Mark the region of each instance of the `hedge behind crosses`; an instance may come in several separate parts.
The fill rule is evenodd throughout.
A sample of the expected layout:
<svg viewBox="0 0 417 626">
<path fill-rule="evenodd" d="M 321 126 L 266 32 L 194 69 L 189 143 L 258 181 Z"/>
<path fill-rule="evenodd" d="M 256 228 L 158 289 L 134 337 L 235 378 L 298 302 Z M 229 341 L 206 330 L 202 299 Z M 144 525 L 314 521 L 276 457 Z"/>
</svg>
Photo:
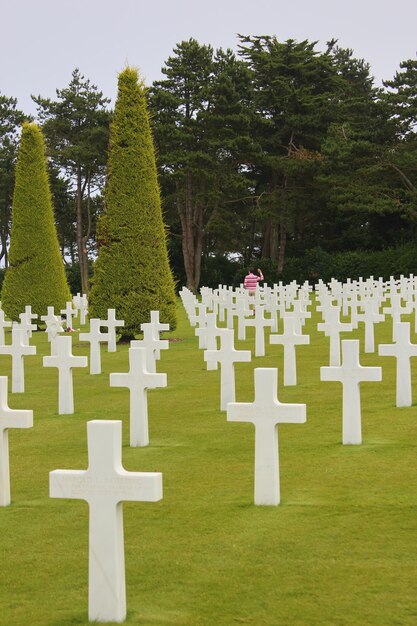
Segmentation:
<svg viewBox="0 0 417 626">
<path fill-rule="evenodd" d="M 33 123 L 23 123 L 21 139 L 16 166 L 15 185 L 12 207 L 12 222 L 9 255 L 9 267 L 6 271 L 1 293 L 2 307 L 7 315 L 13 320 L 17 320 L 20 313 L 24 311 L 26 305 L 31 305 L 33 312 L 39 315 L 46 314 L 48 306 L 54 306 L 56 311 L 65 307 L 65 302 L 71 298 L 66 278 L 57 236 L 48 176 L 43 135 L 39 127 Z"/>
<path fill-rule="evenodd" d="M 140 323 L 150 321 L 150 310 L 160 310 L 160 320 L 176 328 L 176 316 L 174 281 L 169 264 L 165 231 L 163 222 L 153 142 L 151 132 L 144 85 L 139 81 L 137 69 L 127 68 L 119 75 L 118 96 L 110 132 L 110 138 L 107 187 L 105 196 L 106 208 L 98 223 L 97 236 L 99 247 L 98 257 L 94 265 L 93 284 L 90 294 L 90 316 L 106 318 L 108 308 L 116 308 L 118 318 L 125 320 L 125 326 L 121 331 L 124 336 L 132 336 L 140 332 Z"/>
</svg>

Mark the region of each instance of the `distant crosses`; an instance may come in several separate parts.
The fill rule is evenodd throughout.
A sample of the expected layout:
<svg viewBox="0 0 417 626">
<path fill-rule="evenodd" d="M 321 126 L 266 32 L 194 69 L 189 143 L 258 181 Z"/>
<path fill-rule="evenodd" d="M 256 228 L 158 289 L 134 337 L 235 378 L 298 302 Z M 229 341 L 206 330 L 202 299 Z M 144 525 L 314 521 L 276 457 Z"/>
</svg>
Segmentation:
<svg viewBox="0 0 417 626">
<path fill-rule="evenodd" d="M 251 359 L 251 352 L 247 350 L 245 351 L 239 351 L 234 349 L 234 331 L 230 329 L 222 329 L 220 336 L 220 349 L 207 350 L 204 354 L 204 360 L 207 362 L 215 362 L 220 363 L 221 369 L 221 382 L 220 405 L 221 410 L 226 410 L 228 402 L 235 402 L 235 375 L 234 366 L 236 362 L 249 362 Z"/>
<path fill-rule="evenodd" d="M 129 348 L 129 360 L 130 368 L 128 373 L 110 373 L 110 387 L 127 387 L 130 392 L 130 446 L 134 447 L 139 446 L 147 446 L 149 442 L 148 413 L 147 400 L 147 389 L 167 386 L 167 375 L 162 373 L 150 373 L 146 367 L 146 348 Z"/>
<path fill-rule="evenodd" d="M 162 473 L 127 472 L 122 465 L 122 425 L 120 421 L 106 420 L 95 420 L 87 423 L 88 449 L 88 470 L 56 470 L 50 473 L 50 497 L 84 499 L 89 503 L 89 604 L 88 614 L 89 621 L 110 622 L 123 622 L 126 617 L 125 573 L 122 501 L 142 501 L 155 502 L 162 499 Z"/>
<path fill-rule="evenodd" d="M 47 315 L 41 316 L 41 320 L 46 323 L 46 331 L 51 348 L 51 355 L 55 354 L 56 339 L 60 333 L 64 332 L 64 329 L 62 325 L 61 317 L 54 315 L 54 306 L 47 307 Z"/>
<path fill-rule="evenodd" d="M 280 403 L 277 397 L 278 370 L 274 368 L 256 368 L 254 372 L 255 382 L 255 400 L 251 403 L 229 403 L 227 407 L 227 421 L 233 421 L 252 422 L 255 427 L 255 492 L 254 501 L 256 505 L 278 505 L 280 500 L 279 462 L 278 441 L 278 423 L 304 423 L 306 419 L 306 404 L 288 404 Z"/>
<path fill-rule="evenodd" d="M 86 294 L 80 295 L 82 294 L 78 293 L 73 298 L 73 304 L 75 308 L 79 314 L 79 320 L 80 326 L 85 325 L 86 321 L 86 317 L 88 313 L 88 303 Z"/>
<path fill-rule="evenodd" d="M 342 340 L 342 364 L 338 366 L 320 367 L 320 377 L 322 381 L 334 381 L 341 382 L 343 386 L 343 445 L 353 444 L 362 444 L 361 419 L 360 383 L 367 381 L 382 381 L 382 371 L 381 367 L 365 367 L 360 365 L 359 360 L 359 340 Z"/>
<path fill-rule="evenodd" d="M 108 352 L 116 352 L 116 328 L 120 327 L 124 327 L 125 323 L 124 320 L 116 320 L 116 309 L 108 309 L 107 320 L 100 320 L 100 326 L 107 327 L 108 341 Z"/>
<path fill-rule="evenodd" d="M 396 406 L 401 407 L 412 406 L 411 364 L 410 360 L 412 356 L 417 356 L 417 345 L 410 342 L 410 323 L 406 322 L 394 323 L 394 344 L 379 344 L 379 356 L 392 356 L 396 357 L 397 366 L 396 371 Z"/>
<path fill-rule="evenodd" d="M 72 353 L 72 336 L 56 337 L 55 349 L 56 353 L 53 355 L 43 357 L 43 367 L 58 367 L 59 407 L 58 414 L 74 414 L 74 405 L 73 382 L 72 369 L 76 367 L 87 367 L 88 361 L 87 356 L 74 356 Z"/>
<path fill-rule="evenodd" d="M 0 354 L 9 354 L 12 358 L 12 393 L 23 393 L 25 388 L 24 381 L 24 356 L 36 354 L 36 346 L 28 346 L 26 342 L 26 331 L 20 328 L 20 325 L 14 325 L 12 328 L 12 342 L 10 345 L 0 346 Z"/>
<path fill-rule="evenodd" d="M 33 412 L 30 410 L 16 410 L 8 408 L 8 381 L 7 377 L 1 375 L 0 380 L 0 506 L 8 506 L 10 503 L 10 480 L 9 459 L 8 436 L 8 429 L 13 428 L 29 428 L 33 426 Z"/>
<path fill-rule="evenodd" d="M 296 327 L 298 323 L 295 317 L 283 317 L 284 331 L 282 335 L 275 334 L 271 334 L 269 339 L 271 344 L 281 344 L 284 348 L 284 386 L 297 385 L 296 354 L 295 345 L 308 345 L 310 342 L 310 337 L 307 335 L 298 334 Z"/>
<path fill-rule="evenodd" d="M 100 343 L 104 342 L 108 342 L 109 334 L 101 332 L 100 327 L 102 324 L 102 320 L 93 317 L 90 321 L 90 331 L 86 333 L 79 333 L 79 341 L 85 341 L 90 343 L 90 374 L 101 374 L 101 358 Z"/>
</svg>

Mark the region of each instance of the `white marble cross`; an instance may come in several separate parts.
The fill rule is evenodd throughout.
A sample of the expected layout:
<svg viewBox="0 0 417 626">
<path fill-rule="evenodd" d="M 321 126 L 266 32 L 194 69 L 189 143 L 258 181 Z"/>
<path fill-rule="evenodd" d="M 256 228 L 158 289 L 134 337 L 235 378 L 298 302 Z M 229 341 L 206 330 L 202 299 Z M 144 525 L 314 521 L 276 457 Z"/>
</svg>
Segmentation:
<svg viewBox="0 0 417 626">
<path fill-rule="evenodd" d="M 401 316 L 407 314 L 412 314 L 412 306 L 408 303 L 404 306 L 402 306 L 402 298 L 400 294 L 394 293 L 390 293 L 389 296 L 391 303 L 391 307 L 383 307 L 383 313 L 388 313 L 391 315 L 393 323 L 393 341 L 395 341 L 394 333 L 395 333 L 395 325 L 401 322 Z"/>
<path fill-rule="evenodd" d="M 12 393 L 24 393 L 24 356 L 36 354 L 36 346 L 28 346 L 26 342 L 26 331 L 20 328 L 20 325 L 13 325 L 12 330 L 12 342 L 10 345 L 0 346 L 0 354 L 7 354 L 12 356 Z"/>
<path fill-rule="evenodd" d="M 399 322 L 394 325 L 394 344 L 380 344 L 378 350 L 380 356 L 392 356 L 396 357 L 397 366 L 396 371 L 396 407 L 406 407 L 412 405 L 411 365 L 410 358 L 417 355 L 417 345 L 410 342 L 410 326 L 409 322 Z"/>
<path fill-rule="evenodd" d="M 57 336 L 55 343 L 55 354 L 43 357 L 43 367 L 54 367 L 58 368 L 58 384 L 59 390 L 58 394 L 59 400 L 59 414 L 74 414 L 74 408 L 73 379 L 72 369 L 76 367 L 88 367 L 88 360 L 86 356 L 76 356 L 72 354 L 72 336 Z"/>
<path fill-rule="evenodd" d="M 19 314 L 20 323 L 20 327 L 25 330 L 27 334 L 28 340 L 32 337 L 32 332 L 37 330 L 37 325 L 32 323 L 32 319 L 38 319 L 38 315 L 31 312 L 31 305 L 25 305 L 25 312 Z"/>
<path fill-rule="evenodd" d="M 10 478 L 9 459 L 8 436 L 8 429 L 13 428 L 29 428 L 33 426 L 33 411 L 29 410 L 15 410 L 8 407 L 8 379 L 4 376 L 0 376 L 0 506 L 8 506 L 10 503 Z"/>
<path fill-rule="evenodd" d="M 284 386 L 297 385 L 296 353 L 295 345 L 308 345 L 310 342 L 310 337 L 307 335 L 303 335 L 297 332 L 298 329 L 296 327 L 299 323 L 295 317 L 283 317 L 284 330 L 283 334 L 271 334 L 269 339 L 271 344 L 276 344 L 283 345 L 284 349 Z"/>
<path fill-rule="evenodd" d="M 147 354 L 147 370 L 151 373 L 156 373 L 156 360 L 159 358 L 161 349 L 169 349 L 169 344 L 168 340 L 163 340 L 159 339 L 159 334 L 156 329 L 156 326 L 151 322 L 141 324 L 141 329 L 143 333 L 143 339 L 131 341 L 131 347 L 137 347 L 146 348 Z"/>
<path fill-rule="evenodd" d="M 6 321 L 5 319 L 5 315 L 4 311 L 0 308 L 0 345 L 5 345 L 5 328 L 12 327 L 12 322 L 10 321 Z"/>
<path fill-rule="evenodd" d="M 325 322 L 317 325 L 318 330 L 324 332 L 326 336 L 328 336 L 330 340 L 330 351 L 329 366 L 340 366 L 340 332 L 350 332 L 352 329 L 352 325 L 347 323 L 340 323 L 340 311 L 338 307 L 333 307 L 326 310 L 325 318 Z"/>
<path fill-rule="evenodd" d="M 341 382 L 343 386 L 343 433 L 342 437 L 344 445 L 358 445 L 362 443 L 361 416 L 360 382 L 369 381 L 382 381 L 382 371 L 381 367 L 373 367 L 361 366 L 359 362 L 359 340 L 342 340 L 342 364 L 338 366 L 320 367 L 320 379 L 323 381 L 334 381 Z"/>
<path fill-rule="evenodd" d="M 108 343 L 108 352 L 116 352 L 116 328 L 120 327 L 124 327 L 125 323 L 124 320 L 116 320 L 116 311 L 113 307 L 112 309 L 108 309 L 107 318 L 106 320 L 100 320 L 100 326 L 107 327 Z"/>
<path fill-rule="evenodd" d="M 227 421 L 233 421 L 252 422 L 255 427 L 255 492 L 254 501 L 256 505 L 278 505 L 280 501 L 278 430 L 278 423 L 306 423 L 306 404 L 289 404 L 279 402 L 277 395 L 278 375 L 278 370 L 274 368 L 256 368 L 254 372 L 255 384 L 255 400 L 251 403 L 229 403 L 227 409 Z"/>
<path fill-rule="evenodd" d="M 66 301 L 66 308 L 61 310 L 60 313 L 65 316 L 65 321 L 67 329 L 68 328 L 72 328 L 73 326 L 73 318 L 77 316 L 77 309 L 75 309 L 74 310 L 72 301 L 68 301 L 67 303 Z"/>
<path fill-rule="evenodd" d="M 235 375 L 234 366 L 236 362 L 251 362 L 251 352 L 247 350 L 245 351 L 239 351 L 234 349 L 234 331 L 230 329 L 221 329 L 220 338 L 220 350 L 206 350 L 204 354 L 204 360 L 207 362 L 214 361 L 220 363 L 221 386 L 220 401 L 220 406 L 221 410 L 226 410 L 229 402 L 235 402 Z"/>
<path fill-rule="evenodd" d="M 109 341 L 109 334 L 101 332 L 100 328 L 103 323 L 99 318 L 92 318 L 90 321 L 90 332 L 86 333 L 79 333 L 79 341 L 85 341 L 90 343 L 90 374 L 101 374 L 101 355 L 100 344 Z"/>
<path fill-rule="evenodd" d="M 265 356 L 265 328 L 267 327 L 271 328 L 273 325 L 273 319 L 266 319 L 264 316 L 264 307 L 260 305 L 255 306 L 255 316 L 252 318 L 247 318 L 244 322 L 245 326 L 255 326 L 255 356 L 260 357 Z"/>
<path fill-rule="evenodd" d="M 364 312 L 356 315 L 357 321 L 365 323 L 365 353 L 371 353 L 375 352 L 374 331 L 374 324 L 379 323 L 384 321 L 385 317 L 384 315 L 378 312 L 378 302 L 375 300 L 365 300 L 362 305 Z"/>
<path fill-rule="evenodd" d="M 162 473 L 129 472 L 124 469 L 122 463 L 122 422 L 113 420 L 94 420 L 87 423 L 88 451 L 88 470 L 57 470 L 50 472 L 50 498 L 71 498 L 87 500 L 89 507 L 89 576 L 88 613 L 89 621 L 108 622 L 123 622 L 126 616 L 125 572 L 122 501 L 142 501 L 155 502 L 162 499 Z"/>
<path fill-rule="evenodd" d="M 207 350 L 217 350 L 217 338 L 220 336 L 223 329 L 217 328 L 217 317 L 215 313 L 207 313 L 206 320 L 206 326 L 196 329 L 196 334 L 199 338 L 199 348 Z M 206 361 L 207 370 L 218 370 L 218 363 L 214 360 Z"/>
<path fill-rule="evenodd" d="M 147 398 L 147 389 L 151 389 L 167 386 L 167 375 L 164 373 L 151 373 L 146 370 L 146 348 L 130 348 L 129 349 L 129 372 L 125 373 L 110 373 L 110 387 L 127 387 L 130 392 L 130 447 L 145 446 L 149 445 L 148 409 Z"/>
</svg>

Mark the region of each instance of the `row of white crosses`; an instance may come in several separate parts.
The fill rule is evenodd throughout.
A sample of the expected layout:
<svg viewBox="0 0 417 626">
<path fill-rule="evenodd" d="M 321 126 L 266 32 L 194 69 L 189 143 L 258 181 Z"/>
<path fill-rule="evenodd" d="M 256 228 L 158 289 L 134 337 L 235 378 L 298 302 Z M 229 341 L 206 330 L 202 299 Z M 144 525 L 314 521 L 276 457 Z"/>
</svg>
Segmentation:
<svg viewBox="0 0 417 626">
<path fill-rule="evenodd" d="M 344 324 L 340 323 L 340 307 L 334 305 L 334 293 L 326 299 L 323 294 L 323 304 L 321 308 L 325 322 L 317 327 L 329 336 L 331 345 L 330 354 L 330 366 L 321 368 L 321 380 L 340 381 L 343 386 L 343 444 L 348 445 L 360 444 L 362 440 L 361 429 L 360 382 L 382 380 L 382 371 L 380 367 L 362 367 L 359 362 L 359 340 L 342 341 L 343 363 L 340 357 L 340 332 L 349 332 L 359 322 L 365 323 L 365 352 L 374 352 L 374 343 L 373 324 L 384 320 L 384 316 L 378 313 L 379 305 L 384 299 L 380 281 L 376 289 L 367 293 L 365 287 L 360 305 L 357 297 L 352 298 L 353 291 L 349 291 L 351 308 L 353 301 L 360 306 L 364 312 L 352 311 L 353 324 Z M 397 406 L 411 406 L 411 380 L 410 357 L 417 355 L 417 345 L 410 344 L 410 335 L 409 324 L 399 323 L 402 314 L 411 312 L 407 307 L 401 307 L 400 299 L 393 297 L 391 301 L 391 308 L 387 311 L 394 314 L 394 344 L 379 346 L 379 354 L 396 356 L 398 361 L 397 370 Z M 220 349 L 213 348 L 205 352 L 205 359 L 207 363 L 219 362 L 225 373 L 221 378 L 221 409 L 224 410 L 234 402 L 234 362 L 250 360 L 246 351 L 235 351 L 232 336 L 224 329 L 217 328 L 215 318 L 204 312 L 204 321 L 210 319 L 210 330 L 203 326 L 195 331 L 200 339 L 200 347 L 206 348 L 207 337 L 220 337 Z M 296 332 L 303 316 L 297 315 L 298 311 L 305 310 L 294 306 L 293 314 L 280 310 L 284 321 L 284 331 L 283 336 L 270 335 L 270 343 L 283 343 L 287 351 L 287 356 L 284 360 L 284 384 L 296 384 L 295 351 L 295 336 L 299 335 L 300 343 L 308 343 L 309 338 Z M 258 316 L 259 333 L 263 332 L 263 310 L 251 323 L 256 326 L 255 320 Z M 194 310 L 202 306 L 194 300 Z M 195 322 L 202 318 L 201 311 L 195 318 Z M 331 288 L 337 289 L 336 281 Z M 206 291 L 205 301 L 209 302 Z M 377 291 L 379 299 L 375 298 Z"/>
<path fill-rule="evenodd" d="M 88 501 L 90 515 L 89 534 L 89 621 L 124 621 L 126 613 L 122 501 L 159 501 L 162 497 L 162 473 L 127 472 L 122 466 L 121 455 L 121 422 L 94 420 L 87 423 L 89 465 L 86 471 L 57 470 L 50 473 L 50 496 L 62 498 L 80 498 Z M 149 349 L 151 325 L 154 334 L 163 330 L 169 330 L 169 326 L 159 322 L 159 312 L 152 312 L 150 325 L 144 323 L 142 330 L 147 331 L 144 347 L 130 347 L 129 352 L 130 371 L 126 374 L 110 374 L 110 386 L 128 386 L 131 394 L 131 445 L 148 445 L 146 389 L 166 385 L 166 374 L 149 373 L 146 369 L 148 361 L 147 351 L 152 350 L 154 361 L 159 355 L 159 350 L 168 346 L 154 340 Z M 10 502 L 10 487 L 8 441 L 8 429 L 13 428 L 27 428 L 33 425 L 33 411 L 17 411 L 9 409 L 7 402 L 7 377 L 0 377 L 0 506 L 7 506 Z M 53 355 L 44 358 L 44 366 L 58 366 L 60 391 L 59 395 L 62 412 L 73 412 L 72 368 L 76 366 L 87 366 L 87 357 L 75 357 L 71 352 L 72 336 L 58 337 Z M 99 334 L 99 328 L 94 323 L 88 339 Z M 142 427 L 138 427 L 139 421 L 132 420 L 135 412 L 137 418 L 143 418 Z M 18 330 L 21 336 L 26 330 L 12 327 L 12 333 Z"/>
</svg>

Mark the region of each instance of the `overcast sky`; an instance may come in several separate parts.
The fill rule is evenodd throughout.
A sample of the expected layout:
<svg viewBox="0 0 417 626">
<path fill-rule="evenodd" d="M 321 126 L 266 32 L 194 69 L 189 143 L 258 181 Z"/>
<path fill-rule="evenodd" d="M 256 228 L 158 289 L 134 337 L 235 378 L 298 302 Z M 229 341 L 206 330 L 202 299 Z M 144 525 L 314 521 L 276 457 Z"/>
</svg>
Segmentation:
<svg viewBox="0 0 417 626">
<path fill-rule="evenodd" d="M 289 39 L 318 41 L 317 49 L 321 51 L 332 37 L 337 38 L 340 46 L 353 49 L 356 56 L 369 62 L 377 83 L 393 77 L 401 61 L 417 56 L 417 0 L 285 0 L 36 0 L 0 0 L 0 94 L 18 98 L 18 107 L 28 113 L 36 112 L 30 94 L 55 98 L 55 89 L 67 86 L 76 67 L 114 103 L 117 87 L 117 75 L 127 64 L 137 66 L 148 85 L 161 76 L 161 68 L 177 43 L 193 36 L 198 42 L 220 47 L 237 49 L 236 33 L 256 35 L 276 35 L 281 42 Z"/>
</svg>

